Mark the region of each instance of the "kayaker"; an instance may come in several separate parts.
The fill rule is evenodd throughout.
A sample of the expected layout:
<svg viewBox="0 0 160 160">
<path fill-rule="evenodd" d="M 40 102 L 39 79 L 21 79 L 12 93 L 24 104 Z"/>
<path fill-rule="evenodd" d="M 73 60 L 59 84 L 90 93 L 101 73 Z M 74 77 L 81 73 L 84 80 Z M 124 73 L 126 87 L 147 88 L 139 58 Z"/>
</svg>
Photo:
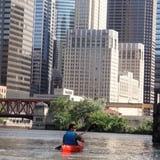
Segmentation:
<svg viewBox="0 0 160 160">
<path fill-rule="evenodd" d="M 76 128 L 75 123 L 74 125 L 73 123 L 69 125 L 68 130 L 68 132 L 67 130 L 63 137 L 63 144 L 66 145 L 79 145 L 78 142 L 79 141 L 80 142 L 84 142 L 83 138 L 79 135 L 76 133 Z"/>
</svg>

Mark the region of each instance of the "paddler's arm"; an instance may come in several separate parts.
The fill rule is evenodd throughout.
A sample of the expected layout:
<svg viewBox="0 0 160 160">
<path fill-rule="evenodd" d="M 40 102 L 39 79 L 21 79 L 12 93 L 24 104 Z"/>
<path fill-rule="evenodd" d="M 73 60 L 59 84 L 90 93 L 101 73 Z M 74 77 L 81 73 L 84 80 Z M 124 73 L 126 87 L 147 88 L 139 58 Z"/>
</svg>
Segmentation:
<svg viewBox="0 0 160 160">
<path fill-rule="evenodd" d="M 81 136 L 77 134 L 76 133 L 77 139 L 77 140 L 83 142 L 84 144 L 84 139 L 81 137 L 83 136 Z"/>
</svg>

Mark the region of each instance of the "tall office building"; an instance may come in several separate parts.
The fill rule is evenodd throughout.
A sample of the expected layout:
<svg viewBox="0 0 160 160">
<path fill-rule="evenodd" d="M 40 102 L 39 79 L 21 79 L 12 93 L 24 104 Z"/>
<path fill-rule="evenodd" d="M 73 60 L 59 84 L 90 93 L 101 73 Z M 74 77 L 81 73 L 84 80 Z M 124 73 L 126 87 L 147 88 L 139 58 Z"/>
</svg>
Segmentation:
<svg viewBox="0 0 160 160">
<path fill-rule="evenodd" d="M 143 102 L 146 103 L 154 103 L 154 88 L 155 58 L 155 44 L 156 20 L 157 0 L 108 0 L 107 24 L 107 28 L 116 30 L 119 34 L 119 42 L 122 43 L 140 43 L 144 44 L 144 97 Z"/>
<path fill-rule="evenodd" d="M 74 90 L 74 95 L 89 97 L 94 99 L 105 98 L 107 102 L 117 102 L 118 86 L 117 79 L 118 81 L 118 32 L 111 30 L 106 30 L 106 0 L 76 0 L 75 7 L 75 29 L 67 32 L 67 39 L 65 55 L 64 66 L 63 87 Z"/>
<path fill-rule="evenodd" d="M 156 55 L 155 64 L 155 103 L 160 103 L 160 71 L 159 73 L 160 69 L 160 55 L 158 54 Z"/>
<path fill-rule="evenodd" d="M 160 55 L 160 0 L 157 0 L 157 14 L 156 27 L 156 55 Z"/>
<path fill-rule="evenodd" d="M 138 81 L 138 89 L 135 91 L 137 96 L 136 102 L 139 103 L 143 103 L 143 94 L 144 76 L 144 45 L 139 43 L 119 43 L 119 73 L 126 71 L 128 72 L 132 72 L 133 74 L 133 78 Z"/>
<path fill-rule="evenodd" d="M 33 50 L 32 69 L 31 94 L 49 94 L 51 90 L 52 71 L 53 61 L 53 56 L 54 42 L 56 35 L 56 15 L 55 0 L 46 0 L 38 1 L 40 0 L 35 0 L 34 17 L 34 29 Z"/>
<path fill-rule="evenodd" d="M 118 48 L 118 32 L 111 30 L 85 30 L 79 29 L 81 30 L 74 30 L 68 31 L 67 39 L 67 43 L 65 56 L 64 73 L 64 79 L 63 83 L 65 88 L 74 90 L 74 95 L 89 97 L 94 99 L 105 98 L 107 102 L 117 102 L 118 86 L 117 79 L 118 81 L 118 53 L 119 55 Z"/>
<path fill-rule="evenodd" d="M 75 29 L 95 29 L 99 30 L 102 29 L 106 29 L 106 14 L 107 0 L 76 0 L 75 6 L 76 10 L 75 15 Z"/>
<path fill-rule="evenodd" d="M 160 102 L 160 71 L 159 73 L 160 67 L 160 0 L 157 0 L 157 14 L 156 29 L 156 48 L 155 63 L 155 102 Z"/>
<path fill-rule="evenodd" d="M 56 30 L 56 41 L 55 46 L 54 59 L 53 68 L 55 68 L 59 70 L 62 75 L 63 73 L 64 59 L 64 49 L 66 42 L 66 38 L 67 30 L 73 29 L 74 28 L 74 24 L 75 8 L 75 0 L 56 0 L 56 9 L 57 13 Z"/>
<path fill-rule="evenodd" d="M 19 0 L 0 0 L 0 85 L 7 86 L 7 93 L 6 97 L 9 98 L 25 98 L 29 97 L 30 89 L 31 58 L 32 52 L 32 39 L 33 23 L 33 19 L 34 1 L 32 0 L 23 1 Z"/>
</svg>

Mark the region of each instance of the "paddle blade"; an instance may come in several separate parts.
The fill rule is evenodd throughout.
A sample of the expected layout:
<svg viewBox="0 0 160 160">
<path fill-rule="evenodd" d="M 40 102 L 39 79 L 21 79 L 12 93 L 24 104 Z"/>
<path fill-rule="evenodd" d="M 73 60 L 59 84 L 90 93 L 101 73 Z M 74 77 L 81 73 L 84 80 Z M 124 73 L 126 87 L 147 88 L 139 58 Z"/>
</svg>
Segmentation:
<svg viewBox="0 0 160 160">
<path fill-rule="evenodd" d="M 55 147 L 56 150 L 61 150 L 61 146 L 62 148 L 61 144 L 60 146 Z"/>
</svg>

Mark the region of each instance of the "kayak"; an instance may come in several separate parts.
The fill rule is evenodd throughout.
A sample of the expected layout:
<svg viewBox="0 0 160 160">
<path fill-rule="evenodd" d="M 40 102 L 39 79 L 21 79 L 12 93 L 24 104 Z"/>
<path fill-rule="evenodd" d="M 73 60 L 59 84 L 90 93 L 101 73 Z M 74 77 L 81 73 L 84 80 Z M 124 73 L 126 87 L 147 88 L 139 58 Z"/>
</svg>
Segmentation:
<svg viewBox="0 0 160 160">
<path fill-rule="evenodd" d="M 78 152 L 82 151 L 84 147 L 82 146 L 84 145 L 62 145 L 61 150 L 63 152 Z"/>
</svg>

